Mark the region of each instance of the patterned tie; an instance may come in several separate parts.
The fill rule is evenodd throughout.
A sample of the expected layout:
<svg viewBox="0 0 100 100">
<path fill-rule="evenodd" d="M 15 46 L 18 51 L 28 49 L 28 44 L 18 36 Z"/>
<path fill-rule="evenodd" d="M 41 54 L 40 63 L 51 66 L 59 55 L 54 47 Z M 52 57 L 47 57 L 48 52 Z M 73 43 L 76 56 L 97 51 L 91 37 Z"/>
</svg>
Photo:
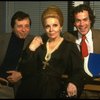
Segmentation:
<svg viewBox="0 0 100 100">
<path fill-rule="evenodd" d="M 83 58 L 87 56 L 88 56 L 88 50 L 87 45 L 85 41 L 86 37 L 84 34 L 82 37 L 81 48 L 82 56 Z"/>
</svg>

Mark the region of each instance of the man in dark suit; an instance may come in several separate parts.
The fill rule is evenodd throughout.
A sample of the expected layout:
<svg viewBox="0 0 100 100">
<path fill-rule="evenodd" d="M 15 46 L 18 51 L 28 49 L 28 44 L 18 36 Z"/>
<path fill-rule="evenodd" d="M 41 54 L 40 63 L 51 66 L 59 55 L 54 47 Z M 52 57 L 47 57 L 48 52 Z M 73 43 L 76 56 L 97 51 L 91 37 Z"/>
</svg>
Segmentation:
<svg viewBox="0 0 100 100">
<path fill-rule="evenodd" d="M 11 77 L 15 77 L 14 76 L 16 72 L 17 67 L 16 67 L 20 59 L 20 57 L 22 54 L 23 49 L 27 46 L 30 41 L 32 37 L 32 36 L 28 34 L 30 33 L 31 21 L 30 16 L 28 14 L 21 11 L 16 12 L 12 17 L 11 22 L 11 24 L 12 32 L 8 34 L 7 33 L 0 35 L 0 82 L 1 86 L 0 93 L 0 98 L 14 98 L 14 92 L 9 91 L 10 90 L 14 91 L 12 90 L 14 89 L 10 89 L 13 88 L 12 81 Z M 7 91 L 6 89 L 8 89 L 9 87 L 9 90 Z M 5 90 L 4 89 L 3 87 L 5 87 Z M 7 85 L 6 83 L 7 81 Z"/>
<path fill-rule="evenodd" d="M 86 40 L 85 41 L 87 45 L 88 49 L 88 55 L 84 57 L 84 63 L 86 60 L 88 56 L 89 58 L 89 54 L 92 53 L 100 54 L 100 45 L 99 47 L 100 39 L 100 30 L 98 29 L 94 29 L 92 28 L 94 24 L 95 20 L 95 17 L 92 10 L 89 6 L 84 4 L 80 4 L 80 5 L 75 7 L 73 11 L 72 18 L 73 24 L 76 28 L 77 30 L 73 32 L 71 32 L 73 35 L 74 37 L 75 35 L 74 39 L 80 51 L 81 52 L 82 52 L 81 47 L 80 49 L 81 43 L 82 38 L 81 38 L 83 35 L 86 36 Z M 94 85 L 99 84 L 100 84 L 100 81 L 96 82 L 95 80 L 94 82 L 94 78 L 93 76 L 90 72 L 85 66 L 84 64 L 84 70 L 86 74 L 85 76 L 86 80 L 85 78 L 86 85 L 87 83 L 96 84 Z M 88 99 L 86 98 L 93 99 L 95 98 L 96 99 L 98 98 L 99 100 L 100 96 L 100 92 L 96 92 L 86 91 L 84 90 L 82 95 L 85 95 L 83 96 L 85 97 L 81 96 L 81 98 L 83 98 Z M 66 35 L 68 34 L 64 34 L 65 39 L 67 37 Z"/>
</svg>

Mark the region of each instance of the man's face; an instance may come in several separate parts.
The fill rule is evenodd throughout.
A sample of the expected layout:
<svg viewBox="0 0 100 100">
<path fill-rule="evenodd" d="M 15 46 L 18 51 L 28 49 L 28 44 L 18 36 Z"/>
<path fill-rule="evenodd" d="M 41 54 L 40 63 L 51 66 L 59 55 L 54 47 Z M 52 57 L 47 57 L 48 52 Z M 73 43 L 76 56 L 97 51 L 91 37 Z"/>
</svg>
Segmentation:
<svg viewBox="0 0 100 100">
<path fill-rule="evenodd" d="M 27 18 L 22 20 L 18 21 L 20 20 L 15 20 L 15 24 L 13 30 L 17 36 L 18 37 L 22 39 L 25 39 L 30 32 L 30 20 Z"/>
<path fill-rule="evenodd" d="M 75 21 L 74 25 L 77 29 L 79 32 L 80 33 L 83 35 L 87 34 L 90 29 L 91 25 L 91 23 L 88 12 L 84 10 L 83 12 L 78 12 L 80 13 L 75 14 Z"/>
</svg>

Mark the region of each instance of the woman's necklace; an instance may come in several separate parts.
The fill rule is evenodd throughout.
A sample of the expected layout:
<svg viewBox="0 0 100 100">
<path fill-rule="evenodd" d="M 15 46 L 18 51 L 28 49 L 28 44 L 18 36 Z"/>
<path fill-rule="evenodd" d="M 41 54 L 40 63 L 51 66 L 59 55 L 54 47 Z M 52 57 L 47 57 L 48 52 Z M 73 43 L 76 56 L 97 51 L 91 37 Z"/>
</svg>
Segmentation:
<svg viewBox="0 0 100 100">
<path fill-rule="evenodd" d="M 48 61 L 51 59 L 51 55 L 59 46 L 63 40 L 63 38 L 60 38 L 60 39 L 55 47 L 51 50 L 49 48 L 49 39 L 46 44 L 47 52 L 45 56 L 45 61 L 43 62 L 44 64 L 43 69 L 45 69 L 47 65 L 49 65 Z"/>
</svg>

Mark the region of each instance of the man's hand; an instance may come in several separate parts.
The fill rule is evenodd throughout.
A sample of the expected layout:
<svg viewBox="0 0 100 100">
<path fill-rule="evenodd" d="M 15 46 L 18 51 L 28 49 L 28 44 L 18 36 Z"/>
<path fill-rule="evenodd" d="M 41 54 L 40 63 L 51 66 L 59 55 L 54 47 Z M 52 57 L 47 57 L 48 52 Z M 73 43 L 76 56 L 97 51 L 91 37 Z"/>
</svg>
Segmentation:
<svg viewBox="0 0 100 100">
<path fill-rule="evenodd" d="M 22 77 L 21 73 L 17 71 L 7 71 L 7 72 L 9 75 L 7 78 L 8 81 L 12 83 L 15 83 L 19 81 Z"/>
</svg>

